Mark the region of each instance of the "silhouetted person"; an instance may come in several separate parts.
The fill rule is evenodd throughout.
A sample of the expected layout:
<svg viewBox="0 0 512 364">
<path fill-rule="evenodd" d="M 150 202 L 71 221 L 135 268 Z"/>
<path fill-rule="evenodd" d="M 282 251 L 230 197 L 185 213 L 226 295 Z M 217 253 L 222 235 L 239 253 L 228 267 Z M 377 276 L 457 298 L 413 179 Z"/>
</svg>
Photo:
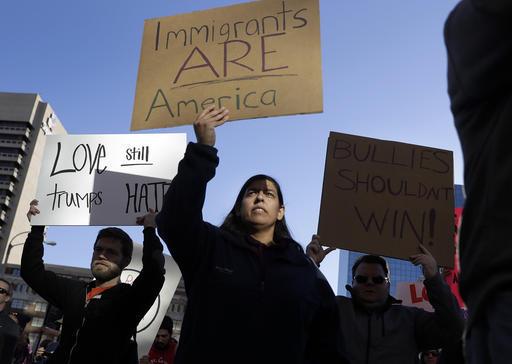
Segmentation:
<svg viewBox="0 0 512 364">
<path fill-rule="evenodd" d="M 445 38 L 448 55 L 448 89 L 451 101 L 451 106 L 464 157 L 464 183 L 467 196 L 463 214 L 460 238 L 460 293 L 468 308 L 469 317 L 466 338 L 467 359 L 469 363 L 509 363 L 512 357 L 512 249 L 510 239 L 512 232 L 512 193 L 512 154 L 511 150 L 512 128 L 512 0 L 463 0 L 455 7 L 445 23 Z"/>
</svg>

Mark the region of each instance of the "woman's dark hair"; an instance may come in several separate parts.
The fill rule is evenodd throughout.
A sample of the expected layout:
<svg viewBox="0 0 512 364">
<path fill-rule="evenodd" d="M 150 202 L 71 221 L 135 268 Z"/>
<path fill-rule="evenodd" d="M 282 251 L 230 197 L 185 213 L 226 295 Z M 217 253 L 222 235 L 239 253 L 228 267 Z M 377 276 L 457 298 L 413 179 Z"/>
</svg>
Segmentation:
<svg viewBox="0 0 512 364">
<path fill-rule="evenodd" d="M 352 267 L 352 277 L 354 277 L 358 266 L 362 263 L 374 264 L 378 264 L 382 266 L 383 269 L 386 277 L 389 277 L 389 271 L 387 263 L 385 259 L 379 256 L 375 255 L 363 255 L 356 260 Z"/>
<path fill-rule="evenodd" d="M 251 232 L 249 226 L 243 221 L 242 221 L 240 212 L 243 199 L 247 189 L 253 182 L 257 181 L 266 180 L 271 182 L 275 185 L 277 192 L 279 204 L 284 207 L 284 201 L 280 185 L 275 179 L 267 175 L 259 174 L 251 177 L 246 181 L 239 192 L 234 205 L 226 217 L 220 228 L 235 233 L 246 235 Z M 273 240 L 277 241 L 284 238 L 291 239 L 291 235 L 286 223 L 284 215 L 281 220 L 276 220 Z"/>
</svg>

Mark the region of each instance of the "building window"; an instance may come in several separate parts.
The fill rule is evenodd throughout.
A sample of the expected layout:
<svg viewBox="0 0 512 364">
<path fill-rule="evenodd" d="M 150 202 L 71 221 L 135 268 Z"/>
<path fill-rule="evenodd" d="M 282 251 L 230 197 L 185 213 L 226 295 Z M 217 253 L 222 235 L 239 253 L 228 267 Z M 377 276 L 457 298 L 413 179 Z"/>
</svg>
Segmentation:
<svg viewBox="0 0 512 364">
<path fill-rule="evenodd" d="M 19 268 L 7 267 L 5 269 L 5 274 L 16 277 L 20 277 L 20 270 Z"/>
<path fill-rule="evenodd" d="M 37 317 L 33 317 L 31 322 L 31 326 L 34 327 L 42 327 L 44 323 L 44 318 Z"/>
<path fill-rule="evenodd" d="M 25 301 L 23 300 L 17 299 L 13 299 L 11 302 L 11 308 L 22 309 L 22 311 L 25 307 Z"/>
<path fill-rule="evenodd" d="M 35 307 L 35 311 L 40 312 L 45 312 L 47 308 L 47 303 L 45 302 L 36 302 Z"/>
</svg>

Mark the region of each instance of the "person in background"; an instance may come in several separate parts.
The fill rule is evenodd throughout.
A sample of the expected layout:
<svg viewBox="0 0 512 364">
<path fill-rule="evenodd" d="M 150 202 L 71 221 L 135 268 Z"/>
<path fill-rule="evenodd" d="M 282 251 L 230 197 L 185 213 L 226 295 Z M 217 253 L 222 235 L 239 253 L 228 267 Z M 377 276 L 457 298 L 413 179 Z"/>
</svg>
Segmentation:
<svg viewBox="0 0 512 364">
<path fill-rule="evenodd" d="M 53 354 L 57 348 L 58 346 L 58 342 L 50 340 L 51 339 L 46 339 L 42 341 L 37 349 L 33 358 L 33 363 L 36 364 L 43 364 L 47 363 L 49 359 Z"/>
<path fill-rule="evenodd" d="M 441 354 L 441 350 L 439 349 L 433 349 L 429 350 L 424 350 L 420 355 L 420 360 L 421 364 L 438 364 L 438 360 Z"/>
<path fill-rule="evenodd" d="M 18 340 L 15 350 L 13 358 L 12 364 L 31 364 L 31 359 L 32 357 L 30 347 L 30 343 L 27 332 L 23 331 Z"/>
<path fill-rule="evenodd" d="M 357 259 L 352 268 L 352 285 L 346 286 L 352 297 L 336 296 L 340 317 L 340 323 L 350 362 L 354 364 L 415 364 L 418 360 L 418 352 L 433 347 L 453 346 L 460 342 L 464 325 L 462 314 L 457 301 L 440 275 L 435 259 L 424 246 L 420 245 L 420 253 L 410 257 L 411 262 L 416 265 L 421 265 L 425 279 L 424 282 L 430 302 L 434 308 L 434 313 L 428 312 L 420 308 L 404 306 L 390 294 L 390 279 L 388 265 L 384 258 L 374 255 L 364 255 Z M 319 264 L 333 248 L 322 249 L 318 235 L 314 235 L 306 250 L 313 262 Z"/>
<path fill-rule="evenodd" d="M 12 286 L 10 282 L 0 277 L 0 363 L 11 363 L 19 336 L 20 338 L 21 331 L 16 321 L 9 315 L 8 304 L 12 296 Z"/>
<path fill-rule="evenodd" d="M 147 356 L 142 357 L 140 360 L 140 364 L 173 364 L 178 342 L 172 337 L 173 333 L 173 321 L 171 317 L 165 316 L 155 338 L 154 342 Z"/>
</svg>

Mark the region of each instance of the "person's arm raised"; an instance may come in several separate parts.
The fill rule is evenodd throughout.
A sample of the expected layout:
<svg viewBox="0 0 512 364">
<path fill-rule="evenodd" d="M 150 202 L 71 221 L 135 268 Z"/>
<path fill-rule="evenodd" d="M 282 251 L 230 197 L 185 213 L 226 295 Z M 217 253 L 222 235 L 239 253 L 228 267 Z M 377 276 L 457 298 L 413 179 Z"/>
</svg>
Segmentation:
<svg viewBox="0 0 512 364">
<path fill-rule="evenodd" d="M 198 143 L 214 147 L 216 140 L 216 135 L 215 128 L 225 123 L 229 118 L 229 111 L 224 107 L 217 109 L 212 106 L 212 107 L 205 109 L 198 117 L 194 123 L 194 129 L 197 140 Z"/>
<path fill-rule="evenodd" d="M 185 277 L 195 270 L 208 245 L 208 238 L 214 227 L 203 221 L 202 210 L 205 198 L 207 183 L 214 177 L 216 168 L 219 162 L 214 144 L 216 139 L 215 128 L 223 124 L 229 118 L 229 111 L 225 109 L 208 108 L 199 115 L 194 123 L 194 128 L 198 142 L 188 144 L 184 157 L 179 163 L 177 175 L 173 179 L 164 199 L 163 205 L 156 218 L 158 232 L 166 244 Z"/>
<path fill-rule="evenodd" d="M 336 249 L 337 248 L 329 247 L 324 250 L 320 242 L 320 236 L 314 234 L 311 241 L 308 245 L 306 249 L 306 253 L 311 260 L 319 267 L 321 262 L 322 262 L 327 254 Z"/>
<path fill-rule="evenodd" d="M 81 286 L 80 282 L 57 276 L 54 272 L 46 270 L 44 265 L 43 258 L 44 251 L 43 246 L 45 227 L 33 225 L 26 239 L 23 249 L 20 272 L 21 276 L 30 287 L 47 301 L 61 309 L 69 296 L 69 291 L 71 287 Z M 31 221 L 31 217 L 40 213 L 37 200 L 32 200 L 27 214 L 27 218 Z"/>
<path fill-rule="evenodd" d="M 425 279 L 424 283 L 430 302 L 434 309 L 434 313 L 426 312 L 420 310 L 416 320 L 416 324 L 417 335 L 421 343 L 425 343 L 434 338 L 440 348 L 445 345 L 452 345 L 456 343 L 462 335 L 464 324 L 462 313 L 455 297 L 448 286 L 443 280 L 439 272 L 436 260 L 426 247 L 420 244 L 419 247 L 421 253 L 410 257 L 411 262 L 416 265 L 421 265 Z"/>
<path fill-rule="evenodd" d="M 432 254 L 428 251 L 424 245 L 420 244 L 419 247 L 421 253 L 410 256 L 410 260 L 415 266 L 421 265 L 423 273 L 425 279 L 431 279 L 439 274 L 438 266 L 436 261 Z"/>
<path fill-rule="evenodd" d="M 143 216 L 137 217 L 136 224 L 144 226 L 143 232 L 144 236 L 142 262 L 142 269 L 140 273 L 133 283 L 131 288 L 130 297 L 127 303 L 133 305 L 132 317 L 128 318 L 133 320 L 136 326 L 153 304 L 164 284 L 165 267 L 165 259 L 163 253 L 163 247 L 159 239 L 156 234 L 155 211 L 149 208 L 149 212 Z"/>
</svg>

